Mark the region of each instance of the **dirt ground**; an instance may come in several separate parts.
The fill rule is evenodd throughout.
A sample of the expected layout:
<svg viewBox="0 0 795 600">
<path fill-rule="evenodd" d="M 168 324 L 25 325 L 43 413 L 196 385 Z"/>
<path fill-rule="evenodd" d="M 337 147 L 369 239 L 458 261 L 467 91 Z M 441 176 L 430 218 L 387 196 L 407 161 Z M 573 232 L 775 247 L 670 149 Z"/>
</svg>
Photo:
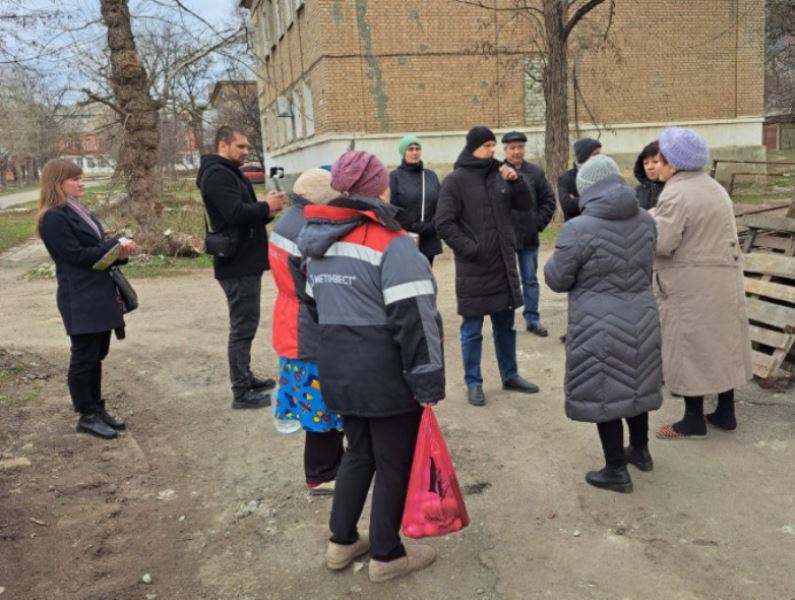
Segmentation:
<svg viewBox="0 0 795 600">
<path fill-rule="evenodd" d="M 0 259 L 0 348 L 0 404 L 0 599 L 360 599 L 744 599 L 795 600 L 795 400 L 792 392 L 773 392 L 751 384 L 738 391 L 740 428 L 734 435 L 711 430 L 707 441 L 651 442 L 656 469 L 647 474 L 632 470 L 636 492 L 622 496 L 588 487 L 583 480 L 586 470 L 602 465 L 596 427 L 568 421 L 562 409 L 564 297 L 542 290 L 542 317 L 552 333 L 546 340 L 519 333 L 520 372 L 543 388 L 537 397 L 501 392 L 492 346 L 486 341 L 484 359 L 486 408 L 469 407 L 465 400 L 453 289 L 453 263 L 447 255 L 435 264 L 447 337 L 448 397 L 437 409 L 474 522 L 465 532 L 432 541 L 440 557 L 431 569 L 379 586 L 371 585 L 362 566 L 330 574 L 322 564 L 330 500 L 308 497 L 302 479 L 302 434 L 282 435 L 272 427 L 270 411 L 231 411 L 225 357 L 226 322 L 224 296 L 208 270 L 177 277 L 136 281 L 142 307 L 128 318 L 128 339 L 113 343 L 105 368 L 105 396 L 130 427 L 121 438 L 110 443 L 76 433 L 64 378 L 69 346 L 54 304 L 55 281 L 22 280 L 22 263 Z M 263 285 L 263 323 L 254 348 L 255 371 L 272 375 L 277 360 L 270 346 L 270 317 L 274 288 L 268 275 Z M 652 428 L 679 416 L 683 402 L 670 398 L 651 419 Z"/>
</svg>

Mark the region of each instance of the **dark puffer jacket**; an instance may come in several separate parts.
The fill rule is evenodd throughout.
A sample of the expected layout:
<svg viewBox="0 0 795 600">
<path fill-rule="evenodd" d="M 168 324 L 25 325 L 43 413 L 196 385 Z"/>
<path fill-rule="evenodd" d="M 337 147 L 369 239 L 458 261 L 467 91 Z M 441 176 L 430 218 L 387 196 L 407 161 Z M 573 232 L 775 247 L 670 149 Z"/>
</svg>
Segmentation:
<svg viewBox="0 0 795 600">
<path fill-rule="evenodd" d="M 316 303 L 319 330 L 317 361 L 325 401 L 329 408 L 339 414 L 375 418 L 420 411 L 419 403 L 443 400 L 445 392 L 442 320 L 436 307 L 436 283 L 427 261 L 394 217 L 396 208 L 373 199 L 347 197 L 334 200 L 328 205 L 309 205 L 303 210 L 307 223 L 299 235 L 298 246 L 306 260 L 307 290 Z"/>
<path fill-rule="evenodd" d="M 541 167 L 524 161 L 517 170 L 524 177 L 529 189 L 531 197 L 531 211 L 514 211 L 513 216 L 518 250 L 539 248 L 539 233 L 544 230 L 553 218 L 556 207 L 554 192 Z"/>
<path fill-rule="evenodd" d="M 270 221 L 269 206 L 263 202 L 258 203 L 252 184 L 242 173 L 236 163 L 214 154 L 202 156 L 196 182 L 206 208 L 212 230 L 216 232 L 224 232 L 236 238 L 238 243 L 235 255 L 227 258 L 213 257 L 214 273 L 217 280 L 260 275 L 269 268 L 268 257 L 268 242 L 265 226 Z"/>
<path fill-rule="evenodd" d="M 634 416 L 661 406 L 661 337 L 657 306 L 652 288 L 652 272 L 655 256 L 656 230 L 653 218 L 638 207 L 634 192 L 620 176 L 613 176 L 590 187 L 581 198 L 582 216 L 568 222 L 561 229 L 553 256 L 546 263 L 544 272 L 547 285 L 555 291 L 569 293 L 565 388 L 567 416 L 574 420 L 598 423 Z"/>
<path fill-rule="evenodd" d="M 482 316 L 522 306 L 522 296 L 516 262 L 516 242 L 512 219 L 512 210 L 528 211 L 531 207 L 530 193 L 523 176 L 512 182 L 504 181 L 499 172 L 500 162 L 493 159 L 478 159 L 465 150 L 460 156 L 453 171 L 442 184 L 435 222 L 439 234 L 455 253 L 456 273 L 456 292 L 459 314 L 465 317 Z"/>
<path fill-rule="evenodd" d="M 427 256 L 434 256 L 442 253 L 442 245 L 433 222 L 436 212 L 440 186 L 438 178 L 435 172 L 423 168 L 422 161 L 418 164 L 409 164 L 403 161 L 399 167 L 390 173 L 390 186 L 391 204 L 401 209 L 397 217 L 404 229 L 420 235 L 419 246 L 421 253 Z M 422 212 L 423 184 L 423 177 L 425 181 L 425 204 L 424 219 Z"/>
<path fill-rule="evenodd" d="M 647 178 L 643 164 L 642 152 L 637 159 L 634 168 L 634 175 L 640 185 L 635 188 L 636 196 L 639 206 L 644 209 L 648 210 L 656 206 L 659 197 L 664 188 L 665 183 L 660 181 L 651 181 Z"/>
</svg>

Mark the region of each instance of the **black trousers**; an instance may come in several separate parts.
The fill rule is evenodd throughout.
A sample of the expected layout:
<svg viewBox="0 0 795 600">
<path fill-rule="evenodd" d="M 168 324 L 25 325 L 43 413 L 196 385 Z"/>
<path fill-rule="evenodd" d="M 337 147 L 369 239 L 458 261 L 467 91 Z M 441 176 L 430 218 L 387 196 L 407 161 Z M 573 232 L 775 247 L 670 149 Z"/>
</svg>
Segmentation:
<svg viewBox="0 0 795 600">
<path fill-rule="evenodd" d="M 102 405 L 101 389 L 102 369 L 102 361 L 108 355 L 111 335 L 111 331 L 97 333 L 74 335 L 70 336 L 71 342 L 71 353 L 67 381 L 73 405 L 75 411 L 82 414 L 92 413 Z"/>
<path fill-rule="evenodd" d="M 626 459 L 624 453 L 623 427 L 621 418 L 611 421 L 597 424 L 598 430 L 604 453 L 606 464 L 611 467 L 618 467 L 626 465 Z M 639 448 L 648 445 L 648 411 L 626 419 L 630 436 L 630 445 L 634 448 Z"/>
<path fill-rule="evenodd" d="M 340 544 L 353 544 L 359 539 L 357 524 L 363 509 L 371 482 L 375 474 L 369 532 L 372 558 L 381 561 L 389 561 L 405 556 L 405 549 L 401 542 L 399 533 L 421 414 L 418 412 L 383 418 L 342 417 L 348 445 L 337 475 L 330 522 L 332 535 L 331 541 Z"/>
<path fill-rule="evenodd" d="M 230 377 L 233 393 L 237 394 L 244 393 L 251 388 L 251 380 L 250 357 L 252 344 L 259 325 L 260 319 L 261 275 L 218 280 L 226 295 L 228 304 L 230 325 L 228 343 L 228 356 Z"/>
<path fill-rule="evenodd" d="M 430 265 L 433 266 L 435 255 L 425 255 Z"/>
<path fill-rule="evenodd" d="M 307 484 L 318 484 L 335 480 L 343 454 L 343 443 L 344 433 L 336 430 L 320 433 L 307 431 L 305 440 L 304 459 L 305 476 Z"/>
</svg>

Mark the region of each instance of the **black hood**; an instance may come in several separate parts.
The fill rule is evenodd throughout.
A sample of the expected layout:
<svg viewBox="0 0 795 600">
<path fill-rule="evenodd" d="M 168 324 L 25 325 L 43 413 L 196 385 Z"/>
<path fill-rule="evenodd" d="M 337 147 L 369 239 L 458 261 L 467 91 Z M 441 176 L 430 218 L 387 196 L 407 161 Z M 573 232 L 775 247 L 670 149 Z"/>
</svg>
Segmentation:
<svg viewBox="0 0 795 600">
<path fill-rule="evenodd" d="M 635 164 L 633 174 L 637 181 L 642 184 L 647 184 L 651 181 L 647 178 L 643 164 L 643 153 L 641 152 L 638 156 Z"/>
<path fill-rule="evenodd" d="M 201 179 L 208 168 L 214 165 L 220 165 L 233 171 L 237 176 L 242 177 L 239 165 L 237 163 L 224 158 L 216 154 L 208 154 L 201 156 L 199 169 L 197 173 L 196 182 L 199 187 L 201 187 Z"/>
<path fill-rule="evenodd" d="M 582 214 L 610 220 L 621 220 L 630 218 L 636 215 L 640 210 L 634 190 L 618 175 L 613 175 L 595 184 L 586 190 L 579 200 L 579 204 Z"/>
<path fill-rule="evenodd" d="M 501 162 L 493 158 L 484 159 L 476 158 L 470 151 L 465 148 L 460 154 L 454 165 L 454 169 L 461 168 L 470 169 L 483 172 L 484 177 L 493 170 L 499 169 Z"/>
</svg>

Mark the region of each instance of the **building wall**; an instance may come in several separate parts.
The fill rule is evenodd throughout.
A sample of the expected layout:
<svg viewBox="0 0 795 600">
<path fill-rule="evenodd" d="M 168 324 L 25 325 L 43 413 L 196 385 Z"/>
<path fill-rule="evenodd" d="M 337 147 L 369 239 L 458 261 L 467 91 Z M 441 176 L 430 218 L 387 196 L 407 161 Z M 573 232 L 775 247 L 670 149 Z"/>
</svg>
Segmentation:
<svg viewBox="0 0 795 600">
<path fill-rule="evenodd" d="M 255 26 L 278 6 L 293 8 L 293 23 L 266 53 L 261 40 L 257 40 L 263 56 L 261 98 L 267 123 L 265 141 L 273 158 L 289 168 L 301 169 L 317 160 L 327 162 L 353 142 L 360 148 L 391 147 L 403 132 L 419 132 L 440 142 L 433 159 L 451 162 L 461 144 L 462 132 L 479 123 L 498 129 L 520 128 L 531 134 L 531 147 L 543 154 L 543 97 L 539 83 L 527 74 L 526 66 L 539 68 L 538 34 L 527 15 L 507 10 L 491 11 L 449 0 L 309 0 L 295 13 L 296 0 L 262 0 L 251 8 Z M 591 132 L 621 146 L 616 151 L 630 151 L 622 144 L 646 143 L 665 123 L 708 124 L 703 131 L 717 140 L 740 146 L 761 144 L 761 117 L 763 109 L 763 55 L 764 5 L 756 0 L 635 0 L 617 3 L 611 20 L 607 2 L 579 24 L 569 41 L 570 69 L 576 69 L 579 93 L 570 85 L 568 100 L 573 135 Z M 303 103 L 303 81 L 312 85 L 312 109 L 297 105 L 294 118 L 276 117 L 276 96 L 287 95 Z M 513 0 L 493 0 L 499 9 L 515 6 Z M 307 136 L 307 113 L 313 116 L 314 135 Z"/>
</svg>

